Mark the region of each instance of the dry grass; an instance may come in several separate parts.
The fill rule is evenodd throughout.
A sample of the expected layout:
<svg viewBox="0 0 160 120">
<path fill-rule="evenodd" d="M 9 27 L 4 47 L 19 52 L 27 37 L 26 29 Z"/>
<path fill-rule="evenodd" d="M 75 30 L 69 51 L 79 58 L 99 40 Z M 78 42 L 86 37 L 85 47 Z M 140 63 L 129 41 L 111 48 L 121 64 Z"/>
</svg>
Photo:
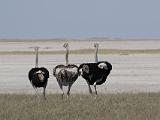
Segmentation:
<svg viewBox="0 0 160 120">
<path fill-rule="evenodd" d="M 99 49 L 99 52 L 97 53 L 102 54 L 118 54 L 122 55 L 135 54 L 160 54 L 160 49 L 149 49 L 135 50 L 119 49 Z M 33 51 L 0 51 L 0 55 L 26 55 L 35 54 L 35 52 Z M 70 50 L 70 53 L 73 54 L 94 54 L 94 49 L 81 49 L 77 50 Z M 54 51 L 40 51 L 39 54 L 47 55 L 50 54 L 65 54 L 65 51 L 63 50 L 58 50 Z"/>
<path fill-rule="evenodd" d="M 37 98 L 33 95 L 25 95 L 5 94 L 1 94 L 0 97 L 0 119 L 3 120 L 108 120 L 159 120 L 160 116 L 160 93 L 147 93 L 131 94 L 127 94 L 123 93 L 125 94 L 113 94 L 99 95 L 97 99 L 95 99 L 89 95 L 71 95 L 68 101 L 68 99 L 61 100 L 60 95 L 47 95 L 47 101 L 41 100 Z"/>
</svg>

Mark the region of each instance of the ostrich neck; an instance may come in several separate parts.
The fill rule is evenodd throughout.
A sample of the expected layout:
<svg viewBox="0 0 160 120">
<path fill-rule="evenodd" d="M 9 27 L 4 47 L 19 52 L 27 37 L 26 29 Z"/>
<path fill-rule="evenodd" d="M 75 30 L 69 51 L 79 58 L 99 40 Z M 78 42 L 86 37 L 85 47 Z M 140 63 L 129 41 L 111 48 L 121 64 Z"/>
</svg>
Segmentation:
<svg viewBox="0 0 160 120">
<path fill-rule="evenodd" d="M 98 56 L 97 55 L 98 51 L 98 47 L 96 47 L 95 52 L 95 61 L 97 64 L 98 60 Z"/>
<path fill-rule="evenodd" d="M 66 65 L 68 65 L 68 58 L 69 50 L 70 49 L 66 48 L 66 56 L 65 57 L 66 61 Z"/>
<path fill-rule="evenodd" d="M 35 49 L 36 55 L 36 64 L 35 66 L 37 69 L 38 65 L 38 48 Z"/>
</svg>

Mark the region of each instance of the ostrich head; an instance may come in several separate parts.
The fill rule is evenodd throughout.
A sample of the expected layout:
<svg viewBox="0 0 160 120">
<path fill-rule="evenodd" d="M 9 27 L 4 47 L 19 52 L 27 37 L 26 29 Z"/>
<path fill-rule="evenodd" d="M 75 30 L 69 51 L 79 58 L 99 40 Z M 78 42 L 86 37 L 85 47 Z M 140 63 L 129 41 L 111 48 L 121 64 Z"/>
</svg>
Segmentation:
<svg viewBox="0 0 160 120">
<path fill-rule="evenodd" d="M 99 44 L 98 43 L 94 43 L 94 47 L 97 48 L 99 47 Z"/>
<path fill-rule="evenodd" d="M 66 48 L 68 48 L 69 44 L 68 46 L 68 43 L 64 43 L 63 47 Z"/>
<path fill-rule="evenodd" d="M 107 70 L 108 68 L 106 63 L 102 63 L 98 64 L 98 66 L 100 69 L 104 69 Z"/>
</svg>

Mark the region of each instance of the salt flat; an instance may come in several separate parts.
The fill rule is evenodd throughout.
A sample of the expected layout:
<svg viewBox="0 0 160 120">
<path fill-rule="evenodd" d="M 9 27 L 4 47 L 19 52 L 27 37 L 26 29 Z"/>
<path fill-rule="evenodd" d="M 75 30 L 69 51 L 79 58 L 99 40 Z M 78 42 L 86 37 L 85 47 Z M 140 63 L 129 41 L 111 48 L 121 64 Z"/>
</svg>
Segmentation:
<svg viewBox="0 0 160 120">
<path fill-rule="evenodd" d="M 160 54 L 131 54 L 125 55 L 113 54 L 115 55 L 109 54 L 99 54 L 99 60 L 104 60 L 108 61 L 113 65 L 113 69 L 108 77 L 107 82 L 101 86 L 97 88 L 99 93 L 106 93 L 129 92 L 160 92 Z M 0 55 L 0 93 L 35 93 L 28 79 L 28 72 L 31 68 L 35 66 L 35 55 Z M 52 69 L 58 64 L 65 64 L 64 56 L 65 55 L 61 54 L 51 55 L 39 55 L 39 66 L 44 66 L 48 68 L 50 73 L 50 76 L 47 88 L 47 93 L 59 93 L 60 91 L 59 87 L 56 80 L 52 74 Z M 148 42 L 142 41 L 110 41 L 106 42 L 102 41 L 104 42 L 99 42 L 101 48 L 105 48 L 130 49 L 160 49 L 160 41 L 146 41 Z M 43 45 L 43 42 L 37 42 L 33 43 L 27 42 L 22 42 L 18 43 L 14 42 L 4 42 L 0 44 L 0 51 L 9 51 L 34 50 L 32 49 L 28 48 L 32 46 L 51 47 L 52 50 L 60 50 L 58 49 L 65 50 L 62 46 L 64 42 L 45 42 Z M 94 50 L 92 54 L 70 54 L 69 59 L 70 63 L 73 63 L 78 65 L 85 62 L 94 62 Z M 85 81 L 82 77 L 79 77 L 77 81 L 74 84 L 71 90 L 71 93 L 88 93 L 88 89 L 87 85 Z M 71 42 L 70 49 L 89 48 L 93 48 L 93 42 L 87 41 L 89 42 Z M 50 44 L 53 43 L 53 45 Z"/>
<path fill-rule="evenodd" d="M 113 41 L 95 41 L 89 40 L 87 41 L 67 41 L 65 42 L 69 42 L 71 51 L 72 50 L 79 49 L 88 49 L 93 48 L 93 44 L 96 42 L 98 42 L 100 46 L 101 49 L 135 49 L 160 49 L 160 40 L 146 40 L 148 41 L 143 40 L 137 41 L 139 40 L 133 41 L 135 40 L 129 41 L 123 40 L 117 41 L 119 40 Z M 66 41 L 48 41 L 44 42 L 40 41 L 33 42 L 25 42 L 21 41 L 23 42 L 0 42 L 0 51 L 31 51 L 33 50 L 29 47 L 39 46 L 43 48 L 44 51 L 45 50 L 62 50 L 62 44 Z M 45 48 L 50 48 L 48 49 L 44 49 Z"/>
</svg>

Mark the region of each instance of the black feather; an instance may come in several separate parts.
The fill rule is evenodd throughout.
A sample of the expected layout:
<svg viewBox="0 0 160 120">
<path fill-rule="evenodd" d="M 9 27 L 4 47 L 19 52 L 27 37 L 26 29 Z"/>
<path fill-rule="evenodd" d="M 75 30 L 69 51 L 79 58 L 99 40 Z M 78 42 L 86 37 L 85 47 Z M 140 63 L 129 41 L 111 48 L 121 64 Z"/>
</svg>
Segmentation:
<svg viewBox="0 0 160 120">
<path fill-rule="evenodd" d="M 79 72 L 80 72 L 79 70 L 82 69 L 82 77 L 86 80 L 89 85 L 93 85 L 96 81 L 96 85 L 100 85 L 104 83 L 106 81 L 107 77 L 110 73 L 111 69 L 112 71 L 112 66 L 109 62 L 103 61 L 95 63 L 85 63 L 80 65 L 78 69 L 78 73 Z M 101 63 L 105 63 L 107 66 L 107 71 L 106 69 L 102 69 L 97 66 Z M 85 66 L 88 66 L 88 72 L 86 72 L 86 70 L 82 68 Z"/>
<path fill-rule="evenodd" d="M 37 88 L 38 87 L 46 87 L 48 80 L 49 76 L 49 72 L 46 68 L 42 67 L 40 68 L 32 68 L 29 72 L 28 76 L 31 83 L 33 87 Z M 42 71 L 44 78 L 44 80 L 42 81 L 39 79 L 37 71 L 38 73 L 39 70 Z"/>
</svg>

